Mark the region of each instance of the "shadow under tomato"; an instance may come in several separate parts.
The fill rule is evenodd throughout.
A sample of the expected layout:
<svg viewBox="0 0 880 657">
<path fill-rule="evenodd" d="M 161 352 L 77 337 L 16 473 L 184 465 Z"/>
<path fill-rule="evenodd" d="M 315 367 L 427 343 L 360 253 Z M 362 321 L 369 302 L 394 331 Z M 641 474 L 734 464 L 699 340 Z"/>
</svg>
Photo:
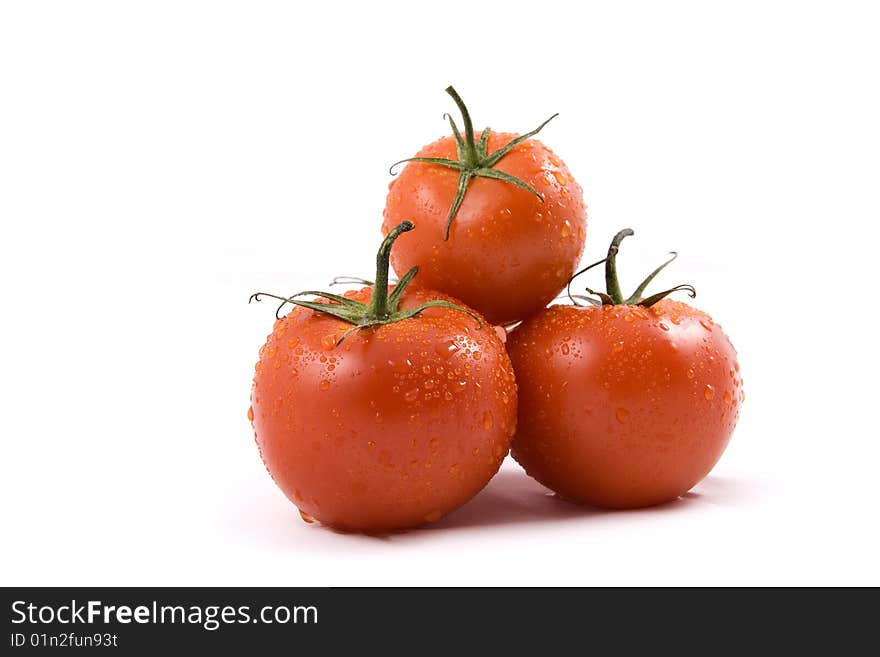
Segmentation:
<svg viewBox="0 0 880 657">
<path fill-rule="evenodd" d="M 741 506 L 762 497 L 762 491 L 756 488 L 756 482 L 721 476 L 711 475 L 679 499 L 658 506 L 628 510 L 609 510 L 578 504 L 561 498 L 528 476 L 519 466 L 509 461 L 475 498 L 437 522 L 406 531 L 387 533 L 348 533 L 318 524 L 309 527 L 317 532 L 311 538 L 317 539 L 326 532 L 344 536 L 349 540 L 377 543 L 400 544 L 427 538 L 438 533 L 453 533 L 457 530 L 493 529 L 518 525 L 552 523 L 569 523 L 581 521 L 622 519 L 664 514 L 693 510 L 707 505 L 729 507 Z M 265 493 L 266 497 L 258 502 L 252 499 L 239 507 L 237 535 L 271 534 L 279 545 L 301 544 L 306 535 L 301 532 L 306 526 L 292 508 L 272 490 Z M 224 517 L 229 517 L 227 508 Z M 247 531 L 240 531 L 246 525 Z"/>
<path fill-rule="evenodd" d="M 541 523 L 567 521 L 600 516 L 675 512 L 706 503 L 723 506 L 735 506 L 751 497 L 755 492 L 744 483 L 735 479 L 710 475 L 692 490 L 680 498 L 657 506 L 627 510 L 610 510 L 579 504 L 562 498 L 540 484 L 519 468 L 509 467 L 501 470 L 480 494 L 463 506 L 440 520 L 415 531 L 437 531 L 486 526 L 526 523 Z"/>
<path fill-rule="evenodd" d="M 582 518 L 608 512 L 603 510 L 573 503 L 561 498 L 517 468 L 503 468 L 474 499 L 435 523 L 424 527 L 427 531 L 520 523 L 539 523 Z"/>
</svg>

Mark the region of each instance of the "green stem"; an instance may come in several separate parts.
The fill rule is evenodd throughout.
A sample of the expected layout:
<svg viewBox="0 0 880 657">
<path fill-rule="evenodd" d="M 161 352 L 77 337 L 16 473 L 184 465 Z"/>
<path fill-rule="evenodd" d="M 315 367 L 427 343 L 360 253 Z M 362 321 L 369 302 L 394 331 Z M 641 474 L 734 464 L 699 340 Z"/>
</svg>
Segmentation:
<svg viewBox="0 0 880 657">
<path fill-rule="evenodd" d="M 449 308 L 467 314 L 476 320 L 478 329 L 482 329 L 482 321 L 479 316 L 467 308 L 442 299 L 429 300 L 416 307 L 403 310 L 399 308 L 404 292 L 418 272 L 418 266 L 414 266 L 400 278 L 390 296 L 388 292 L 388 277 L 390 253 L 396 239 L 403 233 L 414 229 L 414 223 L 405 220 L 390 231 L 383 241 L 377 254 L 377 269 L 375 282 L 368 305 L 350 297 L 317 291 L 305 291 L 286 297 L 260 291 L 250 296 L 250 301 L 259 301 L 263 295 L 278 300 L 281 304 L 276 311 L 276 317 L 281 318 L 279 314 L 285 305 L 289 304 L 334 317 L 352 326 L 336 342 L 337 347 L 348 336 L 361 329 L 390 324 L 416 317 L 424 310 L 435 307 Z M 299 299 L 305 295 L 324 297 L 327 301 Z"/>
<path fill-rule="evenodd" d="M 609 248 L 605 263 L 606 290 L 608 295 L 615 304 L 624 304 L 624 299 L 619 282 L 616 269 L 616 256 L 619 250 L 619 246 L 625 237 L 634 235 L 634 230 L 627 228 L 618 232 L 613 239 Z"/>
<path fill-rule="evenodd" d="M 463 202 L 469 185 L 475 177 L 489 178 L 511 184 L 531 193 L 543 202 L 543 197 L 531 184 L 508 173 L 494 169 L 500 160 L 520 144 L 539 133 L 556 114 L 545 121 L 535 129 L 512 139 L 506 144 L 495 150 L 490 156 L 487 152 L 490 130 L 487 126 L 482 132 L 478 142 L 475 139 L 474 127 L 468 110 L 461 98 L 453 87 L 449 86 L 445 90 L 459 108 L 464 123 L 465 133 L 463 137 L 452 117 L 449 113 L 442 115 L 449 121 L 456 147 L 456 159 L 433 157 L 415 157 L 403 159 L 391 166 L 390 173 L 394 176 L 394 168 L 399 164 L 410 162 L 441 166 L 459 171 L 459 177 L 456 193 L 449 210 L 444 240 L 450 240 L 452 224 Z"/>
<path fill-rule="evenodd" d="M 465 129 L 465 153 L 466 159 L 465 166 L 469 168 L 473 168 L 477 166 L 479 158 L 476 147 L 475 136 L 472 121 L 468 111 L 463 101 L 454 88 L 450 85 L 445 90 L 452 98 L 458 107 L 461 113 Z"/>
<path fill-rule="evenodd" d="M 402 233 L 412 230 L 415 226 L 409 221 L 404 221 L 389 232 L 383 241 L 378 251 L 376 259 L 376 275 L 367 314 L 370 319 L 385 319 L 389 316 L 388 297 L 388 278 L 390 254 L 393 244 Z"/>
<path fill-rule="evenodd" d="M 634 234 L 632 229 L 627 228 L 620 231 L 614 236 L 605 259 L 598 261 L 579 271 L 569 280 L 567 292 L 574 305 L 579 305 L 574 299 L 581 298 L 571 294 L 571 283 L 574 278 L 605 261 L 606 292 L 602 293 L 586 288 L 587 292 L 598 297 L 600 301 L 590 300 L 594 305 L 639 305 L 645 307 L 649 307 L 657 303 L 673 292 L 682 291 L 687 291 L 692 298 L 696 296 L 696 292 L 692 285 L 688 284 L 679 285 L 643 299 L 642 294 L 647 287 L 661 271 L 678 257 L 676 252 L 671 252 L 672 257 L 655 269 L 639 286 L 630 297 L 624 299 L 617 276 L 616 257 L 623 239 Z"/>
</svg>

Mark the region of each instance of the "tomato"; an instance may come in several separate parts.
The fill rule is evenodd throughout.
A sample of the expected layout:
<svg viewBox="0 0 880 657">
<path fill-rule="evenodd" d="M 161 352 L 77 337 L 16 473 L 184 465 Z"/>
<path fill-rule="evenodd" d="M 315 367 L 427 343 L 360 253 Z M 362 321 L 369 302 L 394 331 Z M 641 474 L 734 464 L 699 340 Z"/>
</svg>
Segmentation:
<svg viewBox="0 0 880 657">
<path fill-rule="evenodd" d="M 586 213 L 582 190 L 565 165 L 546 145 L 530 137 L 539 129 L 522 136 L 485 130 L 476 142 L 468 111 L 452 88 L 447 89 L 461 109 L 466 133 L 462 138 L 453 122 L 454 136 L 444 137 L 423 148 L 391 183 L 384 212 L 383 232 L 405 219 L 412 219 L 418 228 L 401 238 L 392 256 L 392 265 L 399 274 L 419 264 L 421 284 L 448 293 L 484 314 L 489 321 L 498 324 L 516 321 L 540 310 L 562 290 L 577 266 L 584 246 L 586 231 Z M 493 164 L 492 158 L 504 154 Z"/>
<path fill-rule="evenodd" d="M 508 450 L 515 426 L 517 397 L 512 368 L 499 332 L 449 296 L 408 285 L 411 275 L 387 296 L 388 249 L 396 236 L 393 230 L 380 251 L 377 284 L 343 296 L 326 295 L 332 302 L 288 300 L 298 307 L 277 321 L 262 350 L 256 367 L 249 414 L 263 461 L 278 486 L 301 511 L 303 518 L 344 530 L 378 532 L 400 529 L 435 521 L 475 496 L 497 471 Z M 377 299 L 385 295 L 386 314 L 370 315 Z"/>
<path fill-rule="evenodd" d="M 736 424 L 744 397 L 736 350 L 720 327 L 705 313 L 681 302 L 661 298 L 669 291 L 642 300 L 640 291 L 624 303 L 617 285 L 614 258 L 617 248 L 613 243 L 605 270 L 613 276 L 601 306 L 554 306 L 526 320 L 510 334 L 508 346 L 519 386 L 519 410 L 517 430 L 512 447 L 513 456 L 531 476 L 566 498 L 602 507 L 625 508 L 656 505 L 679 497 L 705 477 L 724 451 Z"/>
</svg>

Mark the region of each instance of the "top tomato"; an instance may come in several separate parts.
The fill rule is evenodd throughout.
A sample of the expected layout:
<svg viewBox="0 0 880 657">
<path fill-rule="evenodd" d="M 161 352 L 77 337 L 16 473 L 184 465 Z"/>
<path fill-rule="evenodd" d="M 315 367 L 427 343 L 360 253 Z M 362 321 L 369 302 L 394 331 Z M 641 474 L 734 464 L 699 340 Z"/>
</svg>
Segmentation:
<svg viewBox="0 0 880 657">
<path fill-rule="evenodd" d="M 447 90 L 462 111 L 465 130 L 463 136 L 450 116 L 453 134 L 424 147 L 391 184 L 384 212 L 383 233 L 405 220 L 412 220 L 418 228 L 400 238 L 392 256 L 392 264 L 398 275 L 419 264 L 421 285 L 453 295 L 485 315 L 490 322 L 498 324 L 514 322 L 540 310 L 562 290 L 573 273 L 583 251 L 586 228 L 586 213 L 581 189 L 564 164 L 547 146 L 530 137 L 544 126 L 522 136 L 493 132 L 486 128 L 476 139 L 468 111 L 451 86 Z"/>
</svg>

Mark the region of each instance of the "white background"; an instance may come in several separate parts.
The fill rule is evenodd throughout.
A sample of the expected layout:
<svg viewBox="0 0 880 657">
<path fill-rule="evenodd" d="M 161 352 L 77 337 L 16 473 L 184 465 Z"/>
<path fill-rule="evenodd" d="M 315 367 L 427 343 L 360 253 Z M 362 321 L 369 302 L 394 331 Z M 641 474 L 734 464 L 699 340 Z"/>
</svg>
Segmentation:
<svg viewBox="0 0 880 657">
<path fill-rule="evenodd" d="M 5 2 L 0 9 L 0 275 L 2 283 L 2 419 L 0 583 L 7 585 L 714 584 L 879 584 L 876 276 L 880 167 L 879 22 L 870 3 L 524 3 L 508 1 L 455 3 Z M 335 274 L 371 275 L 390 163 L 447 132 L 440 114 L 454 109 L 442 88 L 454 82 L 480 126 L 527 131 L 556 110 L 562 114 L 541 133 L 583 185 L 590 215 L 585 259 L 600 257 L 616 229 L 634 227 L 620 260 L 627 288 L 676 248 L 682 255 L 661 281 L 695 283 L 698 303 L 723 325 L 739 349 L 747 397 L 733 442 L 714 472 L 685 499 L 658 509 L 613 514 L 576 507 L 550 497 L 511 461 L 472 503 L 430 528 L 384 538 L 344 535 L 304 523 L 263 470 L 246 416 L 253 363 L 272 322 L 272 306 L 245 303 L 255 289 L 289 292 L 325 284 Z"/>
</svg>

